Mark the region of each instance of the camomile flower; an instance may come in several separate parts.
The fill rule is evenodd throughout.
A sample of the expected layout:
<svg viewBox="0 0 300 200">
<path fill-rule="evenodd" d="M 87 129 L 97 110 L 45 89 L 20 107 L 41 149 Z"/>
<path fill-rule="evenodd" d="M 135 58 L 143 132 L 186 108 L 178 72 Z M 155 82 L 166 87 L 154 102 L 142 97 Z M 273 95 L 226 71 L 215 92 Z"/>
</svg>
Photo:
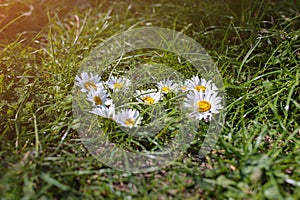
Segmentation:
<svg viewBox="0 0 300 200">
<path fill-rule="evenodd" d="M 100 77 L 99 76 L 94 74 L 90 72 L 91 73 L 86 72 L 82 72 L 80 76 L 76 75 L 75 79 L 76 81 L 75 85 L 80 87 L 82 92 L 88 92 L 92 89 L 96 90 L 100 88 L 100 89 L 104 88 L 103 86 L 103 82 L 102 82 Z"/>
<path fill-rule="evenodd" d="M 209 90 L 197 92 L 197 90 L 193 90 L 188 93 L 184 103 L 183 106 L 189 110 L 190 112 L 189 116 L 196 119 L 200 120 L 204 119 L 206 121 L 211 120 L 212 114 L 217 113 L 224 107 L 221 104 L 221 97 L 217 97 L 218 93 L 214 91 Z"/>
<path fill-rule="evenodd" d="M 186 82 L 182 81 L 184 82 L 180 82 L 177 87 L 177 92 L 178 90 L 182 92 L 187 92 L 189 90 L 187 86 Z"/>
<path fill-rule="evenodd" d="M 170 92 L 171 92 L 175 91 L 178 85 L 171 80 L 167 79 L 168 80 L 163 80 L 157 83 L 157 86 L 161 92 L 161 93 L 166 94 Z"/>
<path fill-rule="evenodd" d="M 147 104 L 154 104 L 158 102 L 161 98 L 161 94 L 154 89 L 150 89 L 148 90 L 138 90 L 136 91 L 138 98 L 136 99 L 140 102 L 143 102 Z"/>
<path fill-rule="evenodd" d="M 216 91 L 217 89 L 216 85 L 210 81 L 212 80 L 206 81 L 205 79 L 201 78 L 200 80 L 198 76 L 194 76 L 190 79 L 186 80 L 185 84 L 188 90 L 195 90 L 199 92 L 201 91 L 205 92 L 206 90 L 207 89 Z"/>
<path fill-rule="evenodd" d="M 99 89 L 95 90 L 92 88 L 87 95 L 87 100 L 93 103 L 93 105 L 98 106 L 96 107 L 104 106 L 112 104 L 112 100 L 108 98 L 108 94 L 107 96 L 106 90 L 103 89 Z"/>
<path fill-rule="evenodd" d="M 116 114 L 115 119 L 116 122 L 120 125 L 124 127 L 133 128 L 133 127 L 137 127 L 141 122 L 141 118 L 139 112 L 139 111 L 131 109 L 125 109 L 127 110 L 122 110 Z"/>
<path fill-rule="evenodd" d="M 113 76 L 112 76 L 107 83 L 109 87 L 110 88 L 116 91 L 124 89 L 127 89 L 131 84 L 131 80 L 128 79 L 124 77 L 115 78 L 117 77 Z"/>
<path fill-rule="evenodd" d="M 112 103 L 112 105 L 110 105 L 110 107 L 103 106 L 94 108 L 92 111 L 89 112 L 105 118 L 114 119 L 115 117 L 115 107 Z"/>
</svg>

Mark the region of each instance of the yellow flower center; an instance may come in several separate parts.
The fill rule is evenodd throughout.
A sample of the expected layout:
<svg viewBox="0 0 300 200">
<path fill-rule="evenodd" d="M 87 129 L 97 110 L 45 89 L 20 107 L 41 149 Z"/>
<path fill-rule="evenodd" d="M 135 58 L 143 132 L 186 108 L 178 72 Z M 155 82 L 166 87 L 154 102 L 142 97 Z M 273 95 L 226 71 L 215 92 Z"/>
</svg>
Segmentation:
<svg viewBox="0 0 300 200">
<path fill-rule="evenodd" d="M 86 88 L 89 92 L 91 87 L 95 89 L 96 91 L 97 88 L 95 83 L 91 82 L 85 82 L 84 85 L 85 89 Z"/>
<path fill-rule="evenodd" d="M 206 87 L 204 86 L 198 85 L 194 87 L 196 88 L 195 89 L 199 92 L 201 89 L 204 93 L 206 89 Z"/>
<path fill-rule="evenodd" d="M 115 89 L 120 89 L 124 87 L 124 84 L 122 83 L 116 83 L 118 82 L 114 83 L 114 85 L 113 85 Z"/>
<path fill-rule="evenodd" d="M 162 92 L 167 93 L 169 92 L 169 87 L 162 87 L 161 91 L 162 89 Z"/>
<path fill-rule="evenodd" d="M 204 101 L 200 101 L 196 104 L 198 104 L 198 111 L 201 112 L 205 112 L 211 109 L 211 105 L 208 101 L 202 100 Z"/>
<path fill-rule="evenodd" d="M 124 123 L 125 123 L 125 125 L 129 126 L 133 126 L 135 121 L 136 120 L 130 119 L 126 119 Z"/>
<path fill-rule="evenodd" d="M 148 96 L 145 97 L 141 99 L 143 100 L 143 101 L 149 104 L 153 104 L 155 100 L 152 98 Z"/>
<path fill-rule="evenodd" d="M 96 105 L 102 105 L 102 99 L 98 96 L 94 96 L 94 101 Z"/>
</svg>

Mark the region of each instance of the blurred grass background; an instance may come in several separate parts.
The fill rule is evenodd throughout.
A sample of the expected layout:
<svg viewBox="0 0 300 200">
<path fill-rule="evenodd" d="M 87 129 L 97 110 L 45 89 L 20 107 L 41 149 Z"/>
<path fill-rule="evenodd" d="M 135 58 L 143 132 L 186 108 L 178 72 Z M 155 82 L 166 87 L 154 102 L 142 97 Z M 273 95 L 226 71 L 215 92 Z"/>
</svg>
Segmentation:
<svg viewBox="0 0 300 200">
<path fill-rule="evenodd" d="M 1 0 L 0 5 L 0 100 L 0 177 L 0 195 L 1 199 L 155 199 L 300 199 L 300 132 L 299 125 L 300 93 L 299 78 L 300 40 L 299 1 L 243 0 L 239 1 L 229 0 L 210 1 L 206 0 L 166 0 L 74 1 L 33 1 Z M 72 90 L 74 78 L 82 60 L 93 48 L 110 36 L 131 28 L 144 26 L 156 26 L 173 29 L 183 32 L 197 41 L 206 49 L 215 61 L 223 77 L 227 96 L 226 122 L 216 147 L 204 158 L 199 158 L 197 153 L 202 144 L 193 144 L 182 158 L 176 160 L 173 164 L 158 171 L 134 175 L 116 171 L 103 165 L 90 155 L 81 143 L 75 130 L 77 122 L 72 119 Z"/>
</svg>

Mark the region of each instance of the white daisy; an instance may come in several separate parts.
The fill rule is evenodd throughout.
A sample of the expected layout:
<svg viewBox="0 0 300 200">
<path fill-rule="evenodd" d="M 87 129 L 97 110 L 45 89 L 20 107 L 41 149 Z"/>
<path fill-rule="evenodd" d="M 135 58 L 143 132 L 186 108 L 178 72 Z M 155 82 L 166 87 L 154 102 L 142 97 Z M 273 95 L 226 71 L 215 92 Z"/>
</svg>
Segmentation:
<svg viewBox="0 0 300 200">
<path fill-rule="evenodd" d="M 115 117 L 115 107 L 112 103 L 109 108 L 105 106 L 103 106 L 95 108 L 91 111 L 89 112 L 92 113 L 105 118 L 114 119 Z"/>
<path fill-rule="evenodd" d="M 131 80 L 128 79 L 124 77 L 115 78 L 117 77 L 113 76 L 112 76 L 107 83 L 109 87 L 110 88 L 117 91 L 119 90 L 126 89 L 131 85 Z"/>
<path fill-rule="evenodd" d="M 186 82 L 182 81 L 184 82 L 180 82 L 178 85 L 177 90 L 181 91 L 182 92 L 187 92 L 188 90 L 188 86 L 187 88 Z"/>
<path fill-rule="evenodd" d="M 96 90 L 92 88 L 91 89 L 87 95 L 87 100 L 93 103 L 93 105 L 94 105 L 98 107 L 100 106 L 104 106 L 112 104 L 112 100 L 108 98 L 108 96 L 106 92 L 106 90 L 102 89 L 98 89 Z"/>
<path fill-rule="evenodd" d="M 157 83 L 157 86 L 162 93 L 167 94 L 167 93 L 175 91 L 178 85 L 179 84 L 174 83 L 172 80 L 166 79 L 168 80 L 163 80 Z"/>
<path fill-rule="evenodd" d="M 147 104 L 154 104 L 158 102 L 161 98 L 161 94 L 154 89 L 150 89 L 148 90 L 138 90 L 136 91 L 138 98 L 136 99 L 140 102 L 143 102 Z"/>
<path fill-rule="evenodd" d="M 139 115 L 139 111 L 130 109 L 125 109 L 127 110 L 122 110 L 116 114 L 115 119 L 116 122 L 120 125 L 124 127 L 133 128 L 133 127 L 137 127 L 141 122 L 141 117 Z"/>
<path fill-rule="evenodd" d="M 190 79 L 186 80 L 185 84 L 188 90 L 195 90 L 199 92 L 200 90 L 204 92 L 207 90 L 205 89 L 213 90 L 217 90 L 217 88 L 216 86 L 211 80 L 207 81 L 205 79 L 201 78 L 200 80 L 198 76 L 194 76 Z"/>
<path fill-rule="evenodd" d="M 76 75 L 75 79 L 76 81 L 75 85 L 76 85 L 81 88 L 81 91 L 84 92 L 89 92 L 91 89 L 92 88 L 95 90 L 104 88 L 103 86 L 103 82 L 102 82 L 100 77 L 96 74 L 96 75 L 90 72 L 91 73 L 86 72 L 82 72 L 80 76 Z"/>
<path fill-rule="evenodd" d="M 209 90 L 197 92 L 197 90 L 192 90 L 194 91 L 189 92 L 187 96 L 183 105 L 186 108 L 190 111 L 190 116 L 199 120 L 203 119 L 206 121 L 211 120 L 212 114 L 215 113 L 219 113 L 219 111 L 224 108 L 221 104 L 221 97 L 217 97 L 218 93 L 214 91 Z"/>
</svg>

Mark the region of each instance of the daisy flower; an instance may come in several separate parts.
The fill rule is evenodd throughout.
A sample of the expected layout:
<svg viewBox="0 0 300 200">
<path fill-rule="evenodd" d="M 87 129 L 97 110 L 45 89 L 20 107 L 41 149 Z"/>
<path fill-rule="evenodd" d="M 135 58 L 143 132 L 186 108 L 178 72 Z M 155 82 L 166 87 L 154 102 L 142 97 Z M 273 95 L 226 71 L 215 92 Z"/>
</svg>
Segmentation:
<svg viewBox="0 0 300 200">
<path fill-rule="evenodd" d="M 116 122 L 120 125 L 124 127 L 133 128 L 133 127 L 137 127 L 141 122 L 141 117 L 139 115 L 139 111 L 131 109 L 126 109 L 128 110 L 122 110 L 116 114 L 115 119 Z"/>
<path fill-rule="evenodd" d="M 113 76 L 112 76 L 107 83 L 109 87 L 110 88 L 117 91 L 119 90 L 126 89 L 131 85 L 131 80 L 128 79 L 124 77 L 115 78 L 117 77 Z"/>
<path fill-rule="evenodd" d="M 76 85 L 81 88 L 81 91 L 84 92 L 88 92 L 92 89 L 97 90 L 99 88 L 104 88 L 103 86 L 103 82 L 102 82 L 100 77 L 98 75 L 94 75 L 94 74 L 90 72 L 91 73 L 86 72 L 82 72 L 80 76 L 76 75 L 75 79 L 76 81 L 75 85 Z"/>
<path fill-rule="evenodd" d="M 170 92 L 175 91 L 175 89 L 176 89 L 178 85 L 171 80 L 167 79 L 168 80 L 163 80 L 157 83 L 157 86 L 162 93 L 166 94 Z"/>
<path fill-rule="evenodd" d="M 201 91 L 205 92 L 207 90 L 205 89 L 213 90 L 217 90 L 217 88 L 216 86 L 211 80 L 207 81 L 205 79 L 201 78 L 200 80 L 198 76 L 193 76 L 192 78 L 187 80 L 185 83 L 186 86 L 188 90 L 192 90 Z"/>
<path fill-rule="evenodd" d="M 181 82 L 178 84 L 178 88 L 177 89 L 182 92 L 187 92 L 188 90 L 188 86 L 187 88 L 186 82 Z"/>
<path fill-rule="evenodd" d="M 194 91 L 189 92 L 187 96 L 183 105 L 186 108 L 190 111 L 190 117 L 200 120 L 204 119 L 206 121 L 211 120 L 212 114 L 215 113 L 219 113 L 219 111 L 224 108 L 221 104 L 221 97 L 217 97 L 218 93 L 214 91 L 209 90 L 197 92 L 197 90 L 192 90 Z"/>
<path fill-rule="evenodd" d="M 96 107 L 100 106 L 104 106 L 112 104 L 112 100 L 108 98 L 108 96 L 106 92 L 106 90 L 102 89 L 98 89 L 96 90 L 92 88 L 87 95 L 87 100 L 93 103 L 93 105 L 98 106 Z"/>
<path fill-rule="evenodd" d="M 115 117 L 115 107 L 112 103 L 109 108 L 104 106 L 99 107 L 95 108 L 91 111 L 89 112 L 92 113 L 105 118 L 114 119 Z"/>
<path fill-rule="evenodd" d="M 148 90 L 137 90 L 136 92 L 138 97 L 137 99 L 139 102 L 143 102 L 149 104 L 154 104 L 158 102 L 161 98 L 161 94 L 154 89 L 150 89 Z"/>
</svg>

